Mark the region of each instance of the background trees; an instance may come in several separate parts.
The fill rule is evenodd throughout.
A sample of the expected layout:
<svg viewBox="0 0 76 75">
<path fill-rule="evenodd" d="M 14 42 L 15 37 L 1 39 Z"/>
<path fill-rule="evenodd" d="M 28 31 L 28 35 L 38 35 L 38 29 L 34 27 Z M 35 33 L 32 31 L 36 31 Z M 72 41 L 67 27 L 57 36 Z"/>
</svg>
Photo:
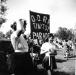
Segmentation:
<svg viewBox="0 0 76 75">
<path fill-rule="evenodd" d="M 5 19 L 7 8 L 6 3 L 7 5 L 6 1 L 8 0 L 0 0 L 0 26 L 1 28 L 2 24 L 6 22 L 6 17 Z"/>
<path fill-rule="evenodd" d="M 9 38 L 9 40 L 12 33 L 12 31 L 10 30 L 6 33 L 5 37 L 6 35 L 6 38 Z"/>
<path fill-rule="evenodd" d="M 5 34 L 4 36 L 3 32 L 0 31 L 0 39 L 1 39 L 5 38 Z"/>
<path fill-rule="evenodd" d="M 54 34 L 60 39 L 63 40 L 72 40 L 74 38 L 74 34 L 73 34 L 72 30 L 68 29 L 64 27 L 65 28 L 59 27 L 58 31 Z"/>
</svg>

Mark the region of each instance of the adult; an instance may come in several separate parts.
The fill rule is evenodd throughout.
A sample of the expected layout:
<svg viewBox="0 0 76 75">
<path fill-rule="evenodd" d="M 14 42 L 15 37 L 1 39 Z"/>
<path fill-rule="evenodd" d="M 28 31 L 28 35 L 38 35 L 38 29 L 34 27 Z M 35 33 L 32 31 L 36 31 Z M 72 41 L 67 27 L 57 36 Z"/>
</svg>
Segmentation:
<svg viewBox="0 0 76 75">
<path fill-rule="evenodd" d="M 57 49 L 55 44 L 53 42 L 54 37 L 53 34 L 49 34 L 49 38 L 47 39 L 45 43 L 43 43 L 41 47 L 41 51 L 40 54 L 43 55 L 44 55 L 42 66 L 43 64 L 43 66 L 46 70 L 48 75 L 50 75 L 52 73 L 53 69 L 56 69 L 57 67 L 55 57 L 56 53 L 57 55 L 56 49 Z"/>
<path fill-rule="evenodd" d="M 16 29 L 13 28 L 13 32 L 11 36 L 11 42 L 13 47 L 16 53 L 17 52 L 28 52 L 28 47 L 27 38 L 28 38 L 27 34 L 24 34 L 25 31 L 26 33 L 26 24 L 22 23 L 24 22 L 23 19 L 19 19 L 19 22 L 16 23 L 15 21 L 15 23 Z M 20 21 L 20 25 L 19 23 Z M 12 25 L 11 27 L 13 27 Z"/>
<path fill-rule="evenodd" d="M 26 26 L 27 24 L 25 20 L 21 19 L 19 19 L 19 21 L 14 23 L 11 27 L 13 29 L 13 33 L 11 35 L 11 42 L 14 49 L 14 53 L 12 55 L 11 53 L 10 60 L 11 58 L 11 63 L 12 67 L 11 68 L 12 72 L 16 75 L 23 75 L 28 74 L 28 70 L 29 71 L 31 72 L 33 68 L 32 61 L 32 60 L 28 51 L 29 49 L 27 41 L 28 36 L 27 35 L 26 33 L 25 35 L 26 31 Z"/>
</svg>

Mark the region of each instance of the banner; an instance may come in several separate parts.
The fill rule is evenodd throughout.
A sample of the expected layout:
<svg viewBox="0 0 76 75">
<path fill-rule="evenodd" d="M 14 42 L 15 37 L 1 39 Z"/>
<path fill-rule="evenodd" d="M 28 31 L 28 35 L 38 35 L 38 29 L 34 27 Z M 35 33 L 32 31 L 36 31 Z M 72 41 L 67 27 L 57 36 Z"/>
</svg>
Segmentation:
<svg viewBox="0 0 76 75">
<path fill-rule="evenodd" d="M 47 38 L 49 33 L 50 33 L 50 16 L 48 14 L 44 14 L 31 11 L 30 12 L 30 22 L 31 32 L 31 36 L 33 40 L 36 36 L 38 39 L 46 39 Z"/>
</svg>

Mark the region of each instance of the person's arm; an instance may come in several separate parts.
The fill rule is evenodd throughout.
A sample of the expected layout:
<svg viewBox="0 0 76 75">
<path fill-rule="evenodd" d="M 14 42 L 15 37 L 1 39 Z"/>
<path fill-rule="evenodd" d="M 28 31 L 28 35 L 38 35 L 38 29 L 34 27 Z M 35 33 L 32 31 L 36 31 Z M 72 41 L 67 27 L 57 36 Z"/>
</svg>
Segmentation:
<svg viewBox="0 0 76 75">
<path fill-rule="evenodd" d="M 15 31 L 17 32 L 17 37 L 21 37 L 19 36 L 23 33 L 22 30 Z"/>
<path fill-rule="evenodd" d="M 50 52 L 42 49 L 41 50 L 40 54 L 44 54 L 48 52 Z"/>
<path fill-rule="evenodd" d="M 11 35 L 11 43 L 14 49 L 15 51 L 17 47 L 16 48 L 17 44 L 16 41 L 17 41 L 17 37 L 14 33 L 12 34 Z"/>
</svg>

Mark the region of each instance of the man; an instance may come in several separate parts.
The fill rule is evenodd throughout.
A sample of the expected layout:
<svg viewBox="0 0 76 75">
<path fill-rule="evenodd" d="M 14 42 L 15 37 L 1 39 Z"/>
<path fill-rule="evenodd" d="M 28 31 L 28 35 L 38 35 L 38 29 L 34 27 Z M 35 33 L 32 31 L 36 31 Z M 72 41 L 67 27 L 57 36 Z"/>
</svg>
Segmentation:
<svg viewBox="0 0 76 75">
<path fill-rule="evenodd" d="M 47 39 L 45 43 L 43 43 L 41 49 L 41 53 L 39 54 L 45 55 L 43 59 L 43 63 L 42 64 L 43 66 L 46 70 L 48 75 L 51 75 L 52 74 L 52 70 L 57 68 L 56 62 L 55 59 L 55 55 L 57 54 L 56 51 L 56 47 L 54 43 L 53 42 L 54 37 L 53 34 L 49 34 L 49 38 Z"/>
<path fill-rule="evenodd" d="M 11 36 L 11 42 L 14 49 L 14 53 L 10 56 L 12 68 L 12 72 L 16 75 L 24 75 L 28 73 L 29 70 L 31 72 L 33 67 L 32 64 L 32 60 L 28 51 L 29 46 L 28 48 L 27 38 L 28 38 L 27 34 L 23 34 L 27 31 L 25 31 L 26 29 L 26 24 L 27 26 L 26 21 L 22 20 L 24 19 L 19 19 L 19 21 L 18 22 L 14 24 L 14 29 L 13 26 L 11 26 L 13 30 L 13 32 Z M 28 67 L 29 65 L 29 69 Z"/>
</svg>

